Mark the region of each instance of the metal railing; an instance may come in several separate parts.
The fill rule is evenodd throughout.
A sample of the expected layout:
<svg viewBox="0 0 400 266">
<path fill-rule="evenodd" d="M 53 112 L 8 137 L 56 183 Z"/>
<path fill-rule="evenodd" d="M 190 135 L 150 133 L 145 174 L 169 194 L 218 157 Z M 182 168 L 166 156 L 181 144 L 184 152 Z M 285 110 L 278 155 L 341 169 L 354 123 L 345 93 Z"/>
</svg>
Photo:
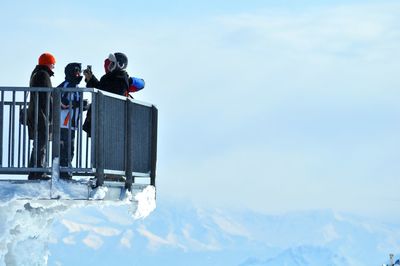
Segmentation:
<svg viewBox="0 0 400 266">
<path fill-rule="evenodd" d="M 60 176 L 60 173 L 70 173 L 76 176 L 96 176 L 99 185 L 103 184 L 105 177 L 117 177 L 124 176 L 126 186 L 130 187 L 137 177 L 148 177 L 151 185 L 155 185 L 155 179 L 157 148 L 157 120 L 158 112 L 156 106 L 92 88 L 50 88 L 0 87 L 0 149 L 0 180 L 12 177 L 16 179 L 26 179 L 26 175 L 33 172 L 44 173 Z M 59 166 L 60 152 L 60 145 L 66 145 L 60 141 L 61 128 L 60 130 L 61 95 L 64 92 L 78 92 L 80 96 L 78 106 L 70 107 L 70 112 L 74 107 L 79 109 L 76 130 L 68 125 L 68 166 Z M 38 105 L 33 105 L 33 118 L 28 128 L 28 113 L 29 99 L 39 100 L 39 95 L 45 95 L 45 109 L 39 110 Z M 84 97 L 91 103 L 91 118 L 90 137 L 82 128 L 87 115 L 84 111 Z M 45 148 L 44 164 L 37 165 L 37 154 L 30 151 L 38 148 L 38 138 L 44 138 Z M 46 116 L 52 118 L 46 120 L 44 132 L 38 132 L 40 111 L 45 112 Z M 73 158 L 70 151 L 74 143 Z"/>
</svg>

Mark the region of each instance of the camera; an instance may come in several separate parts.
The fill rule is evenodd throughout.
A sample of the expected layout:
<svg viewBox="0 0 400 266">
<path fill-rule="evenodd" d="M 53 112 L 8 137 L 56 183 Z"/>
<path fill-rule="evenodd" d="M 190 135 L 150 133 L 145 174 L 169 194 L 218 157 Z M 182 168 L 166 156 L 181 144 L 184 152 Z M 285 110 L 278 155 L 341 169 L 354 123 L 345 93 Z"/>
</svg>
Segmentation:
<svg viewBox="0 0 400 266">
<path fill-rule="evenodd" d="M 92 66 L 91 65 L 87 65 L 87 68 L 82 72 L 85 73 L 91 74 L 92 72 Z"/>
</svg>

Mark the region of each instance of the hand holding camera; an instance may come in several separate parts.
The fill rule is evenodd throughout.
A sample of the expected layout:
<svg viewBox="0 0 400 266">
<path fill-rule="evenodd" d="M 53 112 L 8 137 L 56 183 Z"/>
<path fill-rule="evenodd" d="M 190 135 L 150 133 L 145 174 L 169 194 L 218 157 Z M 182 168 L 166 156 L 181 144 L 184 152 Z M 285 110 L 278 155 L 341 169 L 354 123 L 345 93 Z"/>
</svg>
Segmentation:
<svg viewBox="0 0 400 266">
<path fill-rule="evenodd" d="M 87 82 L 91 79 L 93 75 L 92 71 L 92 67 L 91 65 L 87 65 L 87 67 L 83 72 L 83 73 L 85 77 L 85 81 Z"/>
</svg>

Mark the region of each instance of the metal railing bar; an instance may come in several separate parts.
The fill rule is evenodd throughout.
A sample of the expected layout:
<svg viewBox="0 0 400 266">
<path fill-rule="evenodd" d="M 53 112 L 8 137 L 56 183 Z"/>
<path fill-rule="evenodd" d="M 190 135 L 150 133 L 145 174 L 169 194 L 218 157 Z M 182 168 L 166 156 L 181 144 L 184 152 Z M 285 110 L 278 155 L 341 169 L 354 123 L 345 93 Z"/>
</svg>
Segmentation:
<svg viewBox="0 0 400 266">
<path fill-rule="evenodd" d="M 39 92 L 35 92 L 35 96 L 34 94 L 35 99 L 34 112 L 34 138 L 32 150 L 33 152 L 32 151 L 33 161 L 33 166 L 36 167 L 37 167 L 38 146 L 38 122 L 39 104 Z"/>
<path fill-rule="evenodd" d="M 47 92 L 46 95 L 46 110 L 45 129 L 45 136 L 46 154 L 45 165 L 43 166 L 48 167 L 49 165 L 49 153 L 50 155 L 49 148 L 50 146 L 49 141 L 50 141 L 49 137 L 50 131 L 49 133 L 50 127 L 49 121 L 50 119 L 50 109 L 51 105 L 50 98 L 50 92 Z"/>
<path fill-rule="evenodd" d="M 4 118 L 3 120 L 4 108 L 4 91 L 1 91 L 1 95 L 0 112 L 0 167 L 4 166 L 3 165 L 3 132 L 4 126 L 3 127 Z"/>
<path fill-rule="evenodd" d="M 24 109 L 24 118 L 23 135 L 23 152 L 22 165 L 25 166 L 26 166 L 25 162 L 26 156 L 26 144 L 27 140 L 29 144 L 30 141 L 28 137 L 28 140 L 26 135 L 27 125 L 27 100 L 28 92 L 24 92 L 24 101 L 23 105 Z"/>
</svg>

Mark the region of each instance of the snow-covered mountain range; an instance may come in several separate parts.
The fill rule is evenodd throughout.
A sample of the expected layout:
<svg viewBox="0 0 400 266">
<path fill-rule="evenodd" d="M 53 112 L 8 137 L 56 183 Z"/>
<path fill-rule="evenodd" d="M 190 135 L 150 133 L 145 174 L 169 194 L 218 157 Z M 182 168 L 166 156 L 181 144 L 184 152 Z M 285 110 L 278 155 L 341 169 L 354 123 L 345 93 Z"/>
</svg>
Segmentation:
<svg viewBox="0 0 400 266">
<path fill-rule="evenodd" d="M 247 211 L 233 211 L 218 209 L 202 209 L 176 202 L 165 204 L 161 201 L 156 210 L 147 218 L 140 220 L 131 220 L 123 208 L 104 208 L 99 211 L 94 207 L 83 210 L 71 211 L 55 222 L 52 242 L 49 246 L 50 254 L 49 265 L 70 265 L 85 262 L 86 265 L 108 265 L 113 262 L 117 265 L 227 265 L 247 266 L 296 265 L 300 266 L 327 265 L 335 266 L 380 265 L 387 261 L 389 253 L 399 254 L 400 248 L 400 226 L 377 222 L 347 214 L 342 214 L 327 210 L 288 213 L 279 215 L 263 214 Z"/>
</svg>

